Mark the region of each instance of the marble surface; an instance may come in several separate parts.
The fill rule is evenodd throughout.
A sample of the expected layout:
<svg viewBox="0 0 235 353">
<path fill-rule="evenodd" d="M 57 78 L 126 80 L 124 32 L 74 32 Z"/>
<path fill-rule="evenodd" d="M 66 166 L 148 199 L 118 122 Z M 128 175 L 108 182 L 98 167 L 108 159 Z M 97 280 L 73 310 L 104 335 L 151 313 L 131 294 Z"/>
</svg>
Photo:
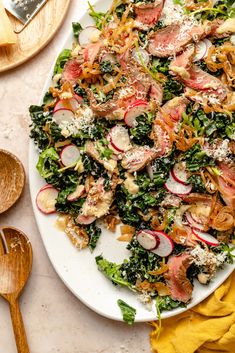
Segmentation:
<svg viewBox="0 0 235 353">
<path fill-rule="evenodd" d="M 76 19 L 76 15 L 80 10 L 80 5 L 85 0 L 72 0 L 70 8 L 64 23 L 54 39 L 43 51 L 31 60 L 17 68 L 0 75 L 0 148 L 4 148 L 16 154 L 23 163 L 26 171 L 27 182 L 23 195 L 16 205 L 4 214 L 0 215 L 0 226 L 11 225 L 19 228 L 27 234 L 32 244 L 34 253 L 33 269 L 28 283 L 24 291 L 20 302 L 23 315 L 31 353 L 145 353 L 150 352 L 149 339 L 150 326 L 146 324 L 137 324 L 131 327 L 123 323 L 112 321 L 104 318 L 93 312 L 81 303 L 64 285 L 58 277 L 49 261 L 36 225 L 31 205 L 28 181 L 28 159 L 29 127 L 28 105 L 37 103 L 42 90 L 47 73 L 58 51 L 58 43 L 66 37 L 72 21 Z M 1 352 L 8 353 L 17 353 L 16 349 L 7 302 L 0 298 L 0 328 Z"/>
</svg>

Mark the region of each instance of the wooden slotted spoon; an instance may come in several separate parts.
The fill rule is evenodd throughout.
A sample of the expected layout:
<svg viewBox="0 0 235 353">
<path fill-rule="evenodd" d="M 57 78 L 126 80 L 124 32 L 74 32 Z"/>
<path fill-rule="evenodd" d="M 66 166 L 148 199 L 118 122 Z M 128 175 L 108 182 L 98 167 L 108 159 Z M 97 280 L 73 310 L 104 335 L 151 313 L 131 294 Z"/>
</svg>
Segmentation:
<svg viewBox="0 0 235 353">
<path fill-rule="evenodd" d="M 29 349 L 22 317 L 19 306 L 18 299 L 28 279 L 32 265 L 32 248 L 28 239 L 24 233 L 17 229 L 12 227 L 3 227 L 0 239 L 0 294 L 9 304 L 12 321 L 18 353 L 29 353 Z"/>
</svg>

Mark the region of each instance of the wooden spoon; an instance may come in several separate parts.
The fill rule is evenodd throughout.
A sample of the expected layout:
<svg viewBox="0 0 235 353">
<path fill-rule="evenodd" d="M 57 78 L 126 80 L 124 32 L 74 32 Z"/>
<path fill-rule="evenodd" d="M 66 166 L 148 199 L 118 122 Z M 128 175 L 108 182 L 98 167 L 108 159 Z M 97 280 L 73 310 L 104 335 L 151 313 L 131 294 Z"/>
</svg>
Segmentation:
<svg viewBox="0 0 235 353">
<path fill-rule="evenodd" d="M 4 150 L 0 149 L 0 213 L 2 213 L 10 208 L 19 198 L 23 190 L 25 182 L 25 174 L 24 169 L 22 164 L 16 156 L 9 152 Z"/>
<path fill-rule="evenodd" d="M 11 227 L 3 227 L 0 239 L 0 295 L 9 302 L 12 321 L 18 353 L 29 353 L 29 349 L 22 317 L 19 306 L 18 299 L 26 283 L 30 273 L 32 265 L 32 247 L 26 235 L 18 229 Z"/>
</svg>

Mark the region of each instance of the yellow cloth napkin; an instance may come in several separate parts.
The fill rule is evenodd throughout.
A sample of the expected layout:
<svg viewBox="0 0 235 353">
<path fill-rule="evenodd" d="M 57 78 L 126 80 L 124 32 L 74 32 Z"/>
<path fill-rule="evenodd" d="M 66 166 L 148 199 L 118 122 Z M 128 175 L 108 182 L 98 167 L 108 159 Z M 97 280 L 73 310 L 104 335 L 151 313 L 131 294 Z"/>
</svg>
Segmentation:
<svg viewBox="0 0 235 353">
<path fill-rule="evenodd" d="M 151 346 L 154 353 L 219 353 L 223 352 L 235 353 L 235 271 L 215 292 L 201 303 L 193 308 L 177 316 L 168 319 L 162 320 L 162 329 L 159 337 L 157 340 L 158 326 L 157 322 L 153 323 L 154 329 L 150 335 Z"/>
</svg>

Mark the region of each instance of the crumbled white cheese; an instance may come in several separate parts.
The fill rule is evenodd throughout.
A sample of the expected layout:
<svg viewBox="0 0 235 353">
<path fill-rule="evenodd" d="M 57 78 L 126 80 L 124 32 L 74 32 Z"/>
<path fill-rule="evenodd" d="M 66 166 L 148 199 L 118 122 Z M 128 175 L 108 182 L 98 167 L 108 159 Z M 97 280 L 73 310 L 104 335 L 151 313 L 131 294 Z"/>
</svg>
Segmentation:
<svg viewBox="0 0 235 353">
<path fill-rule="evenodd" d="M 192 262 L 201 267 L 201 266 L 205 268 L 205 272 L 206 272 L 211 276 L 209 277 L 213 277 L 215 273 L 217 268 L 219 267 L 225 262 L 226 258 L 226 253 L 215 254 L 212 252 L 202 248 L 198 245 L 193 249 L 191 250 L 190 254 L 192 258 Z"/>
<path fill-rule="evenodd" d="M 130 194 L 135 194 L 139 192 L 139 186 L 135 183 L 135 179 L 133 175 L 129 173 L 125 173 L 126 178 L 123 184 Z"/>
<path fill-rule="evenodd" d="M 174 3 L 172 0 L 166 0 L 164 4 L 164 7 L 161 14 L 160 21 L 162 21 L 165 26 L 171 25 L 171 24 L 175 23 L 179 23 L 183 22 L 186 17 L 184 13 L 183 7 Z"/>
<path fill-rule="evenodd" d="M 151 296 L 146 292 L 142 292 L 144 293 L 139 294 L 137 297 L 138 300 L 145 305 L 145 307 L 148 311 L 152 311 L 152 301 Z"/>
<path fill-rule="evenodd" d="M 215 140 L 212 144 L 204 147 L 203 149 L 208 156 L 213 158 L 219 161 L 223 161 L 231 152 L 230 148 L 229 147 L 229 142 L 231 142 L 227 139 L 223 139 L 225 140 L 219 142 Z"/>
</svg>

